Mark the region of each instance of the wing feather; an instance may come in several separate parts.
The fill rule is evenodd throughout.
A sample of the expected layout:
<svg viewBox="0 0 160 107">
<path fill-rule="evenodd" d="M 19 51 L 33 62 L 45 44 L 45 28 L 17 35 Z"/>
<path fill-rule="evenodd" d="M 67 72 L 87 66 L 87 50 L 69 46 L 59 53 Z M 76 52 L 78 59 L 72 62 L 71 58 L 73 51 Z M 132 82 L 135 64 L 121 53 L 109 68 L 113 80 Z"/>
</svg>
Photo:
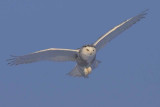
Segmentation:
<svg viewBox="0 0 160 107">
<path fill-rule="evenodd" d="M 49 49 L 41 50 L 27 55 L 21 56 L 12 56 L 12 58 L 8 60 L 10 62 L 7 64 L 11 65 L 15 65 L 24 64 L 35 62 L 44 60 L 59 61 L 75 61 L 76 56 L 79 51 L 80 50 L 64 49 L 55 48 L 51 48 Z"/>
<path fill-rule="evenodd" d="M 98 39 L 93 45 L 95 46 L 97 51 L 102 48 L 115 37 L 117 36 L 124 31 L 129 28 L 134 24 L 139 21 L 143 18 L 144 18 L 147 13 L 146 14 L 147 10 L 146 10 L 136 16 L 129 19 L 116 26 L 109 31 Z"/>
</svg>

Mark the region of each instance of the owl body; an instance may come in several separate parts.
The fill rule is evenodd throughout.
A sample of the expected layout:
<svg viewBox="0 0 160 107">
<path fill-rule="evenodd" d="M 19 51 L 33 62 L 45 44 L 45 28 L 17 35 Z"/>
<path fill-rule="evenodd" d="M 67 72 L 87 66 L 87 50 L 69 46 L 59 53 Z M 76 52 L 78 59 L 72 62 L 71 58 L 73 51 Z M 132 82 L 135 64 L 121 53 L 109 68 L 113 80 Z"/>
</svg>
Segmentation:
<svg viewBox="0 0 160 107">
<path fill-rule="evenodd" d="M 76 60 L 78 69 L 81 74 L 79 74 L 81 77 L 81 75 L 85 77 L 88 77 L 88 74 L 90 74 L 92 70 L 92 66 L 95 66 L 93 64 L 96 58 L 96 50 L 94 46 L 90 45 L 86 45 L 82 47 L 81 47 L 78 53 Z M 73 77 L 73 73 L 71 73 L 71 74 Z M 74 76 L 78 76 L 76 75 L 74 75 Z M 75 72 L 74 70 L 73 72 Z"/>
</svg>

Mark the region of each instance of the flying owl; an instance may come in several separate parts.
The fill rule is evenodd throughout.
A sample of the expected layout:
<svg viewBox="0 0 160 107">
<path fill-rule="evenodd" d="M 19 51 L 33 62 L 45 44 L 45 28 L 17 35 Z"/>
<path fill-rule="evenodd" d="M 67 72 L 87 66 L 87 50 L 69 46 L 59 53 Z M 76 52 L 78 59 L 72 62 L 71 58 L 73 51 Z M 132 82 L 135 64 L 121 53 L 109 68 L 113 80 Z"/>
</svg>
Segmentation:
<svg viewBox="0 0 160 107">
<path fill-rule="evenodd" d="M 45 60 L 56 61 L 72 61 L 76 62 L 76 66 L 68 73 L 70 76 L 78 77 L 82 77 L 87 78 L 88 76 L 92 71 L 94 69 L 99 65 L 100 61 L 96 59 L 96 55 L 98 51 L 102 48 L 115 37 L 117 36 L 124 31 L 143 18 L 144 18 L 147 12 L 147 10 L 144 11 L 134 17 L 131 18 L 127 20 L 116 26 L 100 37 L 97 41 L 92 44 L 88 45 L 85 45 L 80 48 L 76 49 L 67 49 L 53 48 L 42 50 L 36 52 L 21 56 L 11 56 L 12 58 L 8 60 L 10 62 L 7 64 L 12 65 L 27 64 L 29 63 L 41 61 Z"/>
</svg>

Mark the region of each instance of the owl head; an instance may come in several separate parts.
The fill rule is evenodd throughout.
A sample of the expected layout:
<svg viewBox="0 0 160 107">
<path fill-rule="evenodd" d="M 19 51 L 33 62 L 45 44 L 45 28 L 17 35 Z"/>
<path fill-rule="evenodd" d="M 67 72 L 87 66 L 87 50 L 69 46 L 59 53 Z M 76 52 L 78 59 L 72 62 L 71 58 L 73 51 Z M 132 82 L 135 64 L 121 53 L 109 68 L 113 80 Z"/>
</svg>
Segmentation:
<svg viewBox="0 0 160 107">
<path fill-rule="evenodd" d="M 94 58 L 96 54 L 96 48 L 94 46 L 90 45 L 87 45 L 83 46 L 80 50 L 80 55 L 82 58 L 82 59 L 86 60 L 90 60 Z"/>
</svg>

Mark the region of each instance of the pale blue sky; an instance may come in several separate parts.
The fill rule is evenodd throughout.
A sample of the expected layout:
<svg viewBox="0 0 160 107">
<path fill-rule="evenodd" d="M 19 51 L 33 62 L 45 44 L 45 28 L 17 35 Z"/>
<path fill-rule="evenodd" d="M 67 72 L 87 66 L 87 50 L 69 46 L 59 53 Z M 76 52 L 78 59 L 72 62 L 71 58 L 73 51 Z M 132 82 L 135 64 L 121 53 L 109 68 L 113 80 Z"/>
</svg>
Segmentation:
<svg viewBox="0 0 160 107">
<path fill-rule="evenodd" d="M 131 0 L 133 1 L 125 0 L 0 0 L 0 50 L 1 48 L 0 57 L 0 107 L 160 107 L 160 32 L 159 28 L 160 22 L 160 8 L 158 0 Z M 136 15 L 149 7 L 148 15 L 145 18 L 110 42 L 110 43 L 97 54 L 97 59 L 101 60 L 102 62 L 98 68 L 94 70 L 89 79 L 79 78 L 75 78 L 65 75 L 74 67 L 75 63 L 71 62 L 66 63 L 50 62 L 41 62 L 13 67 L 8 66 L 6 61 L 9 57 L 9 55 L 21 55 L 40 50 L 50 48 L 68 48 L 75 49 L 87 44 L 93 43 L 100 36 L 116 25 L 127 19 Z"/>
</svg>

